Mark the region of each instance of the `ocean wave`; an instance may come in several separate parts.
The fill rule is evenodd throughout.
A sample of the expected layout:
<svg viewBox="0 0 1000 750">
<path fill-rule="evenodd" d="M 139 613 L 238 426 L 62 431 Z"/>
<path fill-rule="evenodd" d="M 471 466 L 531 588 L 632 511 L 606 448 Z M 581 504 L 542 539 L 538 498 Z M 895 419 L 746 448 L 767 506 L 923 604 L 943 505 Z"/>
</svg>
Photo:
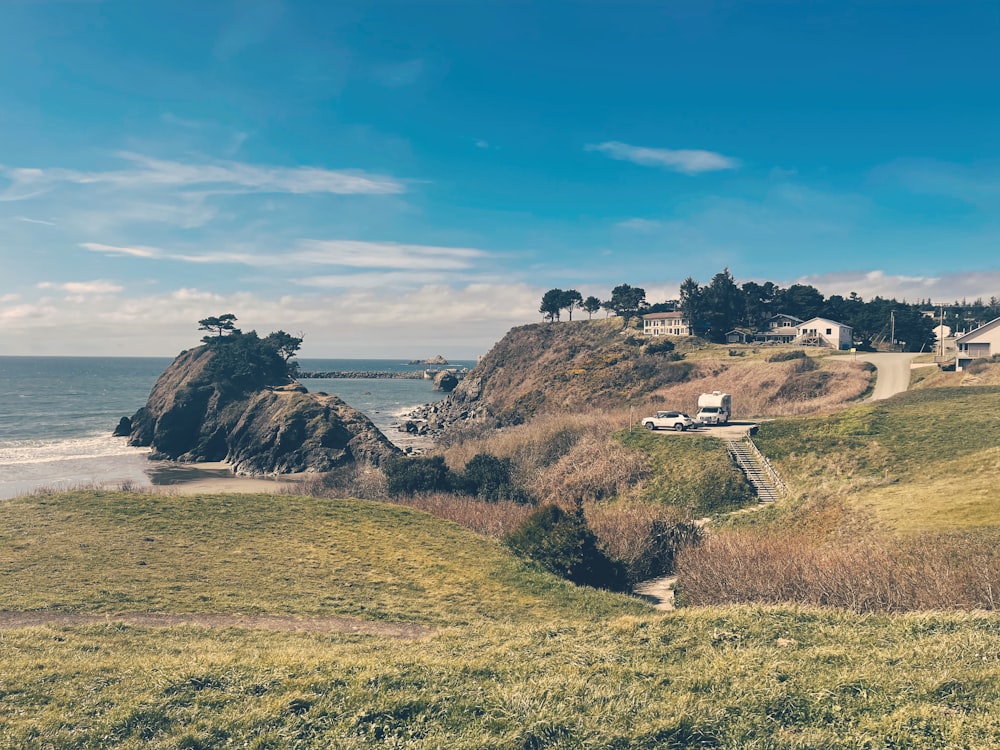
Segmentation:
<svg viewBox="0 0 1000 750">
<path fill-rule="evenodd" d="M 139 448 L 127 445 L 127 438 L 109 436 L 102 434 L 65 439 L 0 441 L 0 466 L 35 464 L 62 461 L 144 454 L 149 452 L 149 448 Z"/>
</svg>

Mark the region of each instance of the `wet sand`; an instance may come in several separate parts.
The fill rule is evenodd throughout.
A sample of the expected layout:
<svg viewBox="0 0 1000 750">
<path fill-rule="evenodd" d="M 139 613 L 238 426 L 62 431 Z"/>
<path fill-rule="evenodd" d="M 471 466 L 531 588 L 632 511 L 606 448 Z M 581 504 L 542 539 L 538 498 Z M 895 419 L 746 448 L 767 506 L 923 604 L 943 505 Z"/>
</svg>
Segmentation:
<svg viewBox="0 0 1000 750">
<path fill-rule="evenodd" d="M 145 472 L 154 488 L 177 494 L 228 493 L 262 492 L 267 493 L 294 491 L 296 485 L 317 475 L 304 473 L 268 477 L 264 476 L 254 477 L 240 476 L 233 474 L 228 464 L 221 462 L 190 464 L 162 461 L 156 461 L 146 468 Z"/>
</svg>

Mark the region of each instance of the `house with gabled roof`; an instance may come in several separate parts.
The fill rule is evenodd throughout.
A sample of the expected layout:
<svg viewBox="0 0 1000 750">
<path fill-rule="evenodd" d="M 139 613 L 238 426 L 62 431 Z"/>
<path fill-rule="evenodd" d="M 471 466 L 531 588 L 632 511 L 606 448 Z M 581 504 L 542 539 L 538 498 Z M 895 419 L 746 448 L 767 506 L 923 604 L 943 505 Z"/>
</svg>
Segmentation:
<svg viewBox="0 0 1000 750">
<path fill-rule="evenodd" d="M 976 359 L 987 358 L 1000 354 L 1000 318 L 997 318 L 972 331 L 957 337 L 955 343 L 957 350 L 955 365 L 956 371 L 960 371 L 971 362 Z"/>
<path fill-rule="evenodd" d="M 783 313 L 779 313 L 766 320 L 762 329 L 754 335 L 753 339 L 759 342 L 766 343 L 787 344 L 792 342 L 799 334 L 798 328 L 804 321 L 794 316 Z"/>
<path fill-rule="evenodd" d="M 850 349 L 853 344 L 853 328 L 835 321 L 819 317 L 815 317 L 798 325 L 797 330 L 798 334 L 792 343 L 806 346 L 810 345 L 830 347 L 841 350 Z"/>
</svg>

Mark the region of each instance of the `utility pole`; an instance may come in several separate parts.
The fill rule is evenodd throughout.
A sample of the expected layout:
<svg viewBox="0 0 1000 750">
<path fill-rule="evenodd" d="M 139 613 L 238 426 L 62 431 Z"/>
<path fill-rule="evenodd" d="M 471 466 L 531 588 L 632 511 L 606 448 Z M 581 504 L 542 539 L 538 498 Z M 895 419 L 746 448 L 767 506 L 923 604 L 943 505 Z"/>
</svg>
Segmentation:
<svg viewBox="0 0 1000 750">
<path fill-rule="evenodd" d="M 894 332 L 895 324 L 894 314 L 894 310 L 890 312 L 891 327 L 890 342 L 891 350 L 895 352 L 895 336 Z"/>
<path fill-rule="evenodd" d="M 938 331 L 939 349 L 939 358 L 943 361 L 944 341 L 943 307 L 943 302 L 939 307 L 939 327 Z"/>
</svg>

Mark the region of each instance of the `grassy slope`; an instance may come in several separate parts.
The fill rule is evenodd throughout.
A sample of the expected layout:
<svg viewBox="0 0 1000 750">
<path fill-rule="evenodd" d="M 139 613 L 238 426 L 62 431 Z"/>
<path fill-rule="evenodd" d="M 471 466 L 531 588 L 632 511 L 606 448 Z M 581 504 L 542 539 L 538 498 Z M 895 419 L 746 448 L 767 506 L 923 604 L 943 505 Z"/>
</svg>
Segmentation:
<svg viewBox="0 0 1000 750">
<path fill-rule="evenodd" d="M 888 526 L 904 531 L 952 529 L 1000 525 L 1000 500 L 995 489 L 1000 483 L 1000 420 L 1000 388 L 990 387 L 933 388 L 911 391 L 887 401 L 861 405 L 830 416 L 783 420 L 762 424 L 757 443 L 795 486 L 809 493 L 829 493 L 846 497 L 862 507 L 869 508 Z"/>
<path fill-rule="evenodd" d="M 439 626 L 438 633 L 415 642 L 366 636 L 122 626 L 46 627 L 0 632 L 0 747 L 76 748 L 362 748 L 375 746 L 472 748 L 593 747 L 987 747 L 1000 730 L 1000 617 L 961 614 L 879 617 L 783 608 L 724 608 L 656 615 L 616 595 L 577 589 L 527 569 L 496 547 L 441 521 L 400 508 L 364 503 L 261 496 L 194 498 L 82 492 L 4 503 L 9 524 L 0 545 L 2 607 L 54 604 L 92 611 L 160 609 L 172 611 L 241 610 L 344 614 L 413 620 Z"/>
<path fill-rule="evenodd" d="M 500 545 L 422 513 L 397 506 L 353 501 L 262 495 L 181 496 L 81 491 L 59 495 L 21 498 L 4 502 L 5 523 L 0 530 L 0 609 L 23 610 L 46 609 L 92 612 L 222 612 L 352 616 L 435 625 L 461 625 L 473 622 L 558 616 L 590 609 L 603 614 L 631 607 L 624 597 L 602 597 L 533 571 L 510 556 Z"/>
<path fill-rule="evenodd" d="M 660 340 L 647 338 L 638 330 L 623 331 L 621 318 L 535 324 L 512 328 L 485 356 L 475 370 L 459 385 L 452 400 L 461 403 L 460 412 L 484 406 L 505 420 L 516 414 L 525 419 L 537 414 L 575 410 L 633 408 L 642 411 L 676 407 L 694 413 L 699 393 L 719 389 L 732 393 L 735 415 L 740 418 L 761 415 L 814 413 L 839 407 L 860 397 L 870 385 L 870 374 L 864 364 L 829 356 L 829 350 L 811 349 L 807 368 L 800 362 L 767 362 L 768 358 L 787 348 L 732 347 L 708 344 L 699 339 L 673 338 L 682 361 L 654 351 Z M 466 402 L 470 394 L 482 394 Z"/>
</svg>

